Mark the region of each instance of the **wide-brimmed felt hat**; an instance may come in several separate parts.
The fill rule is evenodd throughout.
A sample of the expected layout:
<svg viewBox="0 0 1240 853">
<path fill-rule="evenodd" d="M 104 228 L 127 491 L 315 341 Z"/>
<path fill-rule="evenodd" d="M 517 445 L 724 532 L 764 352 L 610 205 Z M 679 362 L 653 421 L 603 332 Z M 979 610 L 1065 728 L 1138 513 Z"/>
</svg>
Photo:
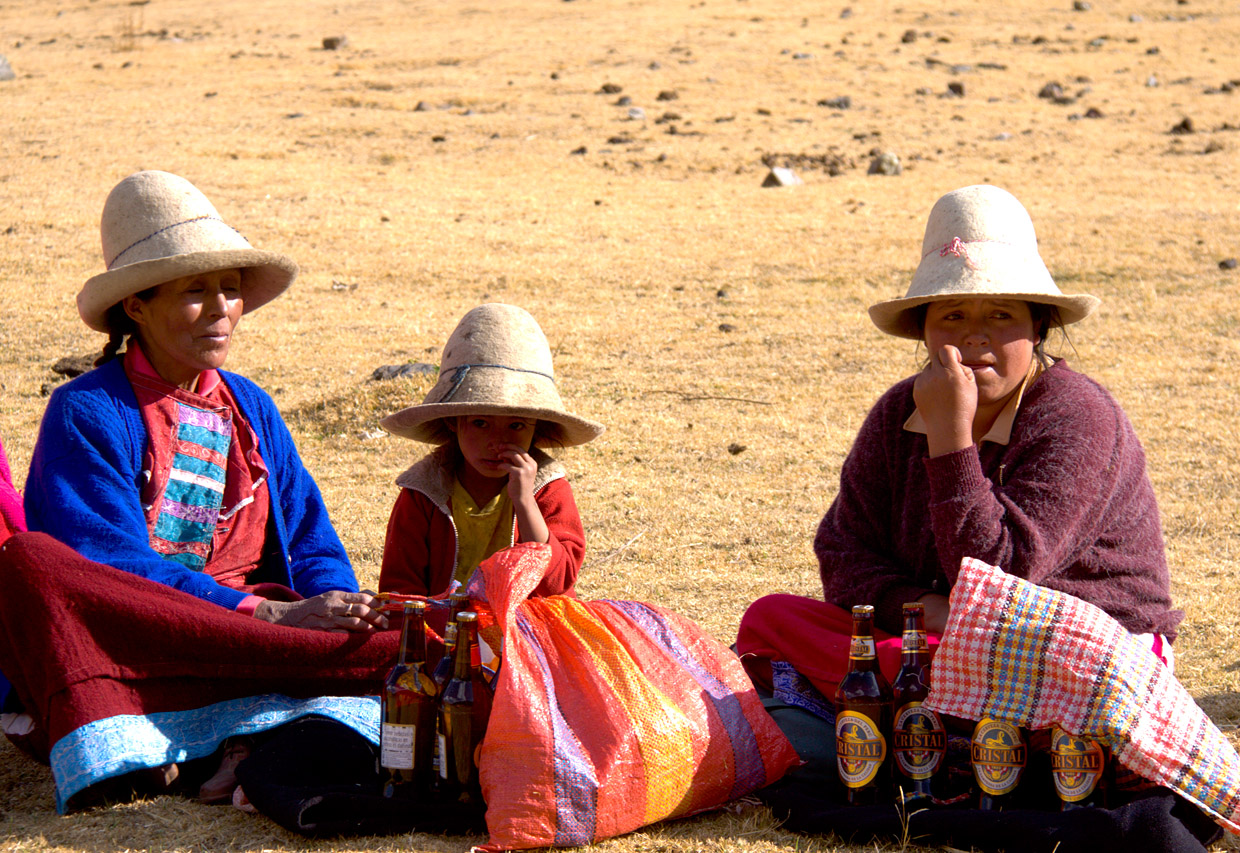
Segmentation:
<svg viewBox="0 0 1240 853">
<path fill-rule="evenodd" d="M 905 297 L 874 304 L 868 312 L 878 329 L 895 336 L 920 339 L 922 331 L 912 309 L 937 300 L 977 296 L 993 296 L 1054 305 L 1064 326 L 1086 318 L 1101 302 L 1089 294 L 1065 295 L 1059 290 L 1039 254 L 1033 224 L 1023 205 L 1009 192 L 991 185 L 976 185 L 957 189 L 941 197 L 930 212 L 923 241 L 921 260 Z"/>
<path fill-rule="evenodd" d="M 443 348 L 438 380 L 421 403 L 383 418 L 379 424 L 393 435 L 433 444 L 443 444 L 453 436 L 441 419 L 472 415 L 514 416 L 554 422 L 560 426 L 559 445 L 568 446 L 583 444 L 603 433 L 603 425 L 567 412 L 555 384 L 550 347 L 540 327 L 530 314 L 517 306 L 490 302 L 469 311 L 460 321 Z"/>
<path fill-rule="evenodd" d="M 275 298 L 291 284 L 299 267 L 285 255 L 256 250 L 238 231 L 225 223 L 207 197 L 183 177 L 152 169 L 130 175 L 113 188 L 106 201 L 101 220 L 101 238 L 106 271 L 89 279 L 77 296 L 78 309 L 86 324 L 97 331 L 108 332 L 107 311 L 126 297 L 184 276 L 228 269 L 240 269 L 244 311 L 248 313 Z"/>
</svg>

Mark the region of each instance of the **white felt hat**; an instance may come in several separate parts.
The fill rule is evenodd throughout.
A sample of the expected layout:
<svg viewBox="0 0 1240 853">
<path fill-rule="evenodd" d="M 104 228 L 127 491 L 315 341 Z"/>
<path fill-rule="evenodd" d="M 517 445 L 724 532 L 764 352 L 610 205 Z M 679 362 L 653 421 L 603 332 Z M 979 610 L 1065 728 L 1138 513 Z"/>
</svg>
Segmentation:
<svg viewBox="0 0 1240 853">
<path fill-rule="evenodd" d="M 187 275 L 230 269 L 240 269 L 245 313 L 271 301 L 289 286 L 297 274 L 297 264 L 283 255 L 256 250 L 239 232 L 225 223 L 209 200 L 186 179 L 163 171 L 142 171 L 125 178 L 111 191 L 104 206 L 101 222 L 102 249 L 107 271 L 88 279 L 76 298 L 80 314 L 90 328 L 107 333 L 107 310 L 128 296 Z"/>
<path fill-rule="evenodd" d="M 939 198 L 929 214 L 922 246 L 922 257 L 905 297 L 871 305 L 868 313 L 877 327 L 888 334 L 919 340 L 922 332 L 912 309 L 935 300 L 973 296 L 997 296 L 1056 306 L 1063 325 L 1074 323 L 1089 315 L 1101 302 L 1093 295 L 1065 295 L 1060 291 L 1040 257 L 1032 221 L 1022 204 L 1009 192 L 990 185 L 976 185 L 955 190 Z"/>
<path fill-rule="evenodd" d="M 442 425 L 442 418 L 472 415 L 506 415 L 550 421 L 560 425 L 560 444 L 567 447 L 586 443 L 603 432 L 604 426 L 567 412 L 555 384 L 551 352 L 546 338 L 534 318 L 520 307 L 492 302 L 472 309 L 461 320 L 443 348 L 438 381 L 421 403 L 383 418 L 379 424 L 393 435 L 438 445 L 448 441 L 452 434 Z"/>
</svg>

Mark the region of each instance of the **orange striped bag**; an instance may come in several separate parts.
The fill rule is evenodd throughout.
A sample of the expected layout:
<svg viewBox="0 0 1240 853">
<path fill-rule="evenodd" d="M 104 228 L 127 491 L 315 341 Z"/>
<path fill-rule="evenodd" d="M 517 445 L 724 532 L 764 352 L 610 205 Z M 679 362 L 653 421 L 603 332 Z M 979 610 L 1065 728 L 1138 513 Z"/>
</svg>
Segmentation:
<svg viewBox="0 0 1240 853">
<path fill-rule="evenodd" d="M 656 606 L 630 601 L 583 601 L 565 596 L 528 599 L 549 563 L 549 547 L 525 542 L 493 556 L 482 564 L 470 587 L 471 596 L 487 599 L 502 637 L 502 662 L 488 729 L 480 751 L 479 771 L 492 850 L 585 845 L 657 822 L 718 806 L 777 780 L 799 760 L 788 741 L 767 714 L 735 655 L 689 620 Z"/>
</svg>

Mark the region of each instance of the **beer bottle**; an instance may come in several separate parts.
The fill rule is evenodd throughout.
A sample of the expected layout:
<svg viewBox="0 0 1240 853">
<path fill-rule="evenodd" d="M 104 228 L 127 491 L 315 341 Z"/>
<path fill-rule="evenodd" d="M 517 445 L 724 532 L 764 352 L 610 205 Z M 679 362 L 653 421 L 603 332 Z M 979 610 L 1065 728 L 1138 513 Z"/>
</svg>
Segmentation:
<svg viewBox="0 0 1240 853">
<path fill-rule="evenodd" d="M 471 662 L 476 632 L 476 613 L 464 611 L 457 616 L 458 626 L 453 675 L 444 689 L 438 721 L 438 732 L 440 789 L 447 797 L 466 803 L 481 803 L 481 791 L 477 773 L 476 752 L 483 733 L 475 718 L 475 686 Z"/>
<path fill-rule="evenodd" d="M 1059 726 L 1052 728 L 1051 745 L 1051 766 L 1054 783 L 1063 811 L 1086 807 L 1104 807 L 1107 794 L 1105 779 L 1108 762 L 1107 750 L 1096 740 L 1071 734 Z"/>
<path fill-rule="evenodd" d="M 974 776 L 979 788 L 978 809 L 1000 811 L 1011 806 L 1012 800 L 1026 765 L 1028 748 L 1024 734 L 1020 728 L 1012 724 L 992 718 L 984 718 L 975 725 L 971 743 L 971 758 Z"/>
<path fill-rule="evenodd" d="M 423 796 L 430 792 L 434 779 L 433 770 L 436 697 L 437 691 L 426 669 L 426 649 L 424 619 L 425 602 L 417 601 L 403 603 L 404 618 L 398 659 L 385 680 L 382 703 L 381 747 L 380 764 L 389 774 L 384 787 L 384 796 Z"/>
<path fill-rule="evenodd" d="M 873 632 L 874 607 L 868 605 L 853 606 L 853 631 L 849 655 L 850 670 L 839 685 L 835 695 L 837 769 L 849 804 L 877 804 L 888 792 L 891 779 L 891 755 L 888 742 L 891 734 L 893 709 L 891 687 L 879 668 Z"/>
<path fill-rule="evenodd" d="M 920 601 L 903 604 L 902 667 L 892 687 L 895 708 L 892 741 L 894 780 L 906 800 L 929 800 L 936 795 L 944 797 L 943 786 L 945 782 L 947 737 L 945 726 L 937 713 L 922 706 L 929 692 L 930 659 L 924 624 L 924 606 Z"/>
<path fill-rule="evenodd" d="M 450 596 L 450 609 L 445 628 L 444 641 L 444 653 L 437 664 L 432 674 L 433 679 L 441 691 L 451 677 L 453 669 L 453 655 L 457 631 L 456 618 L 459 613 L 468 608 L 469 600 L 467 594 L 457 592 Z"/>
</svg>

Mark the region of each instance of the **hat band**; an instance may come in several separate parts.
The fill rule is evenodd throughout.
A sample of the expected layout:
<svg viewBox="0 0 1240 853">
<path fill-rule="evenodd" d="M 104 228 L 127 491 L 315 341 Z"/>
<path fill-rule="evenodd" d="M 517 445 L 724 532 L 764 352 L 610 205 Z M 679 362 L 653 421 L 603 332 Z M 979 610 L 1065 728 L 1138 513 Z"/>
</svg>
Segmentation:
<svg viewBox="0 0 1240 853">
<path fill-rule="evenodd" d="M 238 231 L 225 223 L 218 216 L 204 215 L 170 224 L 136 241 L 113 257 L 106 265 L 109 272 L 117 262 L 127 253 L 143 243 L 148 241 L 169 230 L 185 225 L 206 220 L 216 221 L 238 234 L 244 240 L 244 236 Z"/>
<path fill-rule="evenodd" d="M 459 388 L 472 368 L 491 368 L 531 374 L 544 377 L 554 385 L 554 377 L 547 373 L 530 369 L 520 368 L 497 364 L 463 364 L 452 369 L 451 386 L 439 401 L 426 401 L 436 403 L 449 403 Z"/>
<path fill-rule="evenodd" d="M 975 269 L 976 265 L 969 256 L 967 247 L 971 245 L 993 244 L 1004 245 L 1014 245 L 1005 241 L 984 240 L 980 241 L 963 241 L 960 237 L 956 236 L 939 248 L 933 248 L 924 254 L 922 260 L 938 251 L 939 257 L 946 257 L 951 254 L 961 258 L 968 267 Z"/>
</svg>

